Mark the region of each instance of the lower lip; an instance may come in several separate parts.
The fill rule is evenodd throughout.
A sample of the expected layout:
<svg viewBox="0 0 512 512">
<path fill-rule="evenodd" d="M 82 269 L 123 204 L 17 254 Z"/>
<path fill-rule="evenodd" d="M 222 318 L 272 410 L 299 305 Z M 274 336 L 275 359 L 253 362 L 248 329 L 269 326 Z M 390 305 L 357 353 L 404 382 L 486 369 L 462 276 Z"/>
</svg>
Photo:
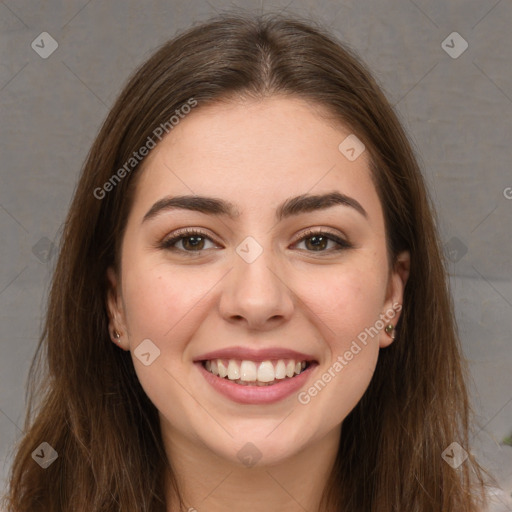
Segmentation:
<svg viewBox="0 0 512 512">
<path fill-rule="evenodd" d="M 274 384 L 265 386 L 249 385 L 241 385 L 224 378 L 215 375 L 205 369 L 202 363 L 195 363 L 206 380 L 215 390 L 237 403 L 246 404 L 269 404 L 277 402 L 286 398 L 299 390 L 306 382 L 317 363 L 311 363 L 309 367 L 299 374 L 294 377 L 275 381 Z"/>
</svg>

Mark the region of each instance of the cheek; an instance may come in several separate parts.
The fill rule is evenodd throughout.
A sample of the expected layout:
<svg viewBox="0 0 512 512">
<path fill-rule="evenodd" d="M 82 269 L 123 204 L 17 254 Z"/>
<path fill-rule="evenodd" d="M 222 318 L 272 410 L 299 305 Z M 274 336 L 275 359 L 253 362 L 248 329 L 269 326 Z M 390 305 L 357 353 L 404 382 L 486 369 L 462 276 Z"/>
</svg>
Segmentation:
<svg viewBox="0 0 512 512">
<path fill-rule="evenodd" d="M 178 403 L 184 398 L 180 394 L 181 387 L 178 382 L 186 379 L 190 368 L 183 363 L 188 356 L 187 348 L 208 311 L 209 304 L 208 299 L 213 287 L 221 278 L 222 274 L 205 272 L 205 268 L 182 267 L 172 267 L 167 263 L 152 264 L 134 260 L 125 266 L 126 272 L 123 276 L 123 293 L 125 309 L 125 318 L 133 362 L 139 381 L 150 398 L 157 407 L 168 407 L 169 398 Z M 154 353 L 159 355 L 146 367 L 138 358 L 140 344 L 148 338 L 155 346 Z"/>
<path fill-rule="evenodd" d="M 175 332 L 182 330 L 183 326 L 189 325 L 194 316 L 194 310 L 200 310 L 201 301 L 205 296 L 212 285 L 209 279 L 205 279 L 205 275 L 195 271 L 175 269 L 171 272 L 163 265 L 147 266 L 142 265 L 127 268 L 123 283 L 123 294 L 125 305 L 125 315 L 128 331 L 133 338 L 130 342 L 133 348 L 133 342 L 137 342 L 139 338 L 154 338 L 161 341 L 171 338 L 180 339 Z"/>
<path fill-rule="evenodd" d="M 317 416 L 321 419 L 322 429 L 328 430 L 340 424 L 349 414 L 359 402 L 366 391 L 374 373 L 378 356 L 378 347 L 356 343 L 350 343 L 346 350 L 336 357 L 328 367 L 322 369 L 312 381 L 310 387 L 303 390 L 299 397 L 299 403 L 304 404 L 311 416 Z"/>
<path fill-rule="evenodd" d="M 184 428 L 190 428 L 187 418 L 187 413 L 194 409 L 194 403 L 186 405 L 190 400 L 180 383 L 186 377 L 182 363 L 188 342 L 192 338 L 203 313 L 202 301 L 213 284 L 198 272 L 196 278 L 191 270 L 166 269 L 164 265 L 146 266 L 134 263 L 126 266 L 126 275 L 123 275 L 123 294 L 125 306 L 125 317 L 134 367 L 139 381 L 151 401 L 159 411 L 165 411 L 166 417 L 172 417 L 175 424 Z M 143 340 L 150 339 L 155 348 L 151 345 L 144 351 L 150 353 L 150 364 L 146 365 L 138 356 L 142 351 L 137 349 Z M 181 411 L 177 416 L 176 411 Z"/>
<path fill-rule="evenodd" d="M 318 288 L 315 294 L 309 293 L 310 307 L 317 319 L 316 324 L 321 330 L 326 350 L 326 359 L 323 361 L 309 387 L 302 390 L 298 397 L 299 403 L 305 406 L 311 415 L 322 418 L 321 432 L 339 425 L 357 404 L 367 389 L 375 370 L 379 352 L 379 342 L 380 330 L 375 329 L 383 303 L 383 293 L 379 277 L 367 278 L 367 273 L 353 272 L 341 273 L 336 277 L 331 274 L 322 293 Z"/>
<path fill-rule="evenodd" d="M 308 299 L 308 306 L 317 319 L 316 323 L 322 331 L 322 336 L 325 341 L 328 355 L 311 384 L 299 397 L 299 402 L 309 408 L 310 413 L 320 415 L 325 428 L 339 424 L 357 404 L 366 390 L 372 378 L 378 358 L 380 330 L 379 322 L 385 296 L 386 276 L 380 269 L 377 259 L 373 257 L 349 262 L 337 271 L 331 269 L 324 274 L 316 274 L 314 287 L 312 281 L 303 283 L 302 296 Z"/>
<path fill-rule="evenodd" d="M 309 280 L 303 283 L 302 296 L 323 327 L 324 339 L 328 341 L 333 357 L 345 351 L 352 341 L 359 337 L 364 339 L 364 334 L 376 324 L 381 314 L 385 296 L 385 281 L 382 275 L 370 268 L 362 269 L 355 267 L 348 268 L 335 272 L 327 270 L 323 276 L 317 275 L 314 283 Z M 373 336 L 378 342 L 378 336 Z"/>
</svg>

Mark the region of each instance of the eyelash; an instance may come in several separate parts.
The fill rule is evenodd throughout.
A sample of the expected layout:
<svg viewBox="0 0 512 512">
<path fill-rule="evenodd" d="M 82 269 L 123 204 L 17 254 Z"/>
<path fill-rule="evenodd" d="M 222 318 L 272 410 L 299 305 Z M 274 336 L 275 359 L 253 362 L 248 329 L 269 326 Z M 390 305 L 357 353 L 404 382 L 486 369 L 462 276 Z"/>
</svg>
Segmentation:
<svg viewBox="0 0 512 512">
<path fill-rule="evenodd" d="M 195 251 L 189 251 L 172 247 L 179 241 L 191 237 L 199 237 L 210 240 L 215 243 L 205 232 L 189 228 L 187 228 L 177 232 L 175 235 L 170 238 L 164 239 L 158 246 L 158 248 L 185 253 L 186 255 L 198 254 L 208 249 L 203 249 Z M 309 230 L 304 233 L 300 239 L 295 242 L 296 244 L 315 236 L 319 236 L 327 238 L 329 240 L 336 242 L 339 246 L 338 248 L 329 250 L 313 251 L 305 251 L 312 253 L 331 253 L 334 251 L 340 251 L 352 248 L 353 246 L 345 240 L 332 233 L 320 230 Z"/>
</svg>

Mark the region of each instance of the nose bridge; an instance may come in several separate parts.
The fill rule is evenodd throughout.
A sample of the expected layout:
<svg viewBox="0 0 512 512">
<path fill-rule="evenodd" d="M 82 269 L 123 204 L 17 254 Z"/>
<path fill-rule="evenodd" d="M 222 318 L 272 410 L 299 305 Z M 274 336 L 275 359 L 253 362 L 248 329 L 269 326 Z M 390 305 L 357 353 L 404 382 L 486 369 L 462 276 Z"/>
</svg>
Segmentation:
<svg viewBox="0 0 512 512">
<path fill-rule="evenodd" d="M 262 326 L 269 320 L 284 319 L 289 318 L 293 311 L 293 298 L 291 292 L 284 282 L 280 274 L 279 266 L 271 248 L 262 246 L 254 237 L 248 236 L 237 246 L 233 261 L 234 267 L 230 274 L 223 290 L 221 301 L 221 313 L 228 319 L 245 319 L 251 327 Z"/>
</svg>

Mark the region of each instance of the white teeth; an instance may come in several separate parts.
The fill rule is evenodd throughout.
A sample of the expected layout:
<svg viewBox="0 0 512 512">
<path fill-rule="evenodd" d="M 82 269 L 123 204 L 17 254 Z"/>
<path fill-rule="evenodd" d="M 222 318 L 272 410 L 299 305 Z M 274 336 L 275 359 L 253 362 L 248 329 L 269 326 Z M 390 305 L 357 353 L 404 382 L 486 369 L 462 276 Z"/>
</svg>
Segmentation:
<svg viewBox="0 0 512 512">
<path fill-rule="evenodd" d="M 275 378 L 278 379 L 284 379 L 286 376 L 286 366 L 283 360 L 279 360 L 276 366 L 275 371 Z M 304 365 L 305 367 L 305 362 Z"/>
<path fill-rule="evenodd" d="M 275 380 L 275 374 L 274 367 L 271 361 L 264 361 L 259 365 L 257 376 L 257 380 L 261 382 L 271 382 Z"/>
<path fill-rule="evenodd" d="M 255 363 L 251 361 L 244 360 L 241 364 L 240 369 L 240 379 L 246 382 L 255 382 L 259 373 Z"/>
<path fill-rule="evenodd" d="M 228 376 L 228 370 L 224 363 L 220 360 L 218 360 L 217 363 L 218 371 L 218 375 L 222 378 L 224 378 Z"/>
<path fill-rule="evenodd" d="M 234 360 L 230 360 L 228 366 L 228 375 L 227 375 L 229 380 L 238 380 L 240 377 L 240 369 L 238 365 Z"/>
<path fill-rule="evenodd" d="M 260 363 L 248 360 L 241 361 L 232 359 L 228 360 L 217 359 L 204 361 L 204 366 L 207 371 L 222 378 L 226 378 L 239 384 L 256 383 L 251 385 L 259 385 L 270 384 L 277 380 L 294 377 L 304 371 L 307 365 L 305 361 L 286 360 L 280 359 L 276 361 L 267 360 Z"/>
</svg>

